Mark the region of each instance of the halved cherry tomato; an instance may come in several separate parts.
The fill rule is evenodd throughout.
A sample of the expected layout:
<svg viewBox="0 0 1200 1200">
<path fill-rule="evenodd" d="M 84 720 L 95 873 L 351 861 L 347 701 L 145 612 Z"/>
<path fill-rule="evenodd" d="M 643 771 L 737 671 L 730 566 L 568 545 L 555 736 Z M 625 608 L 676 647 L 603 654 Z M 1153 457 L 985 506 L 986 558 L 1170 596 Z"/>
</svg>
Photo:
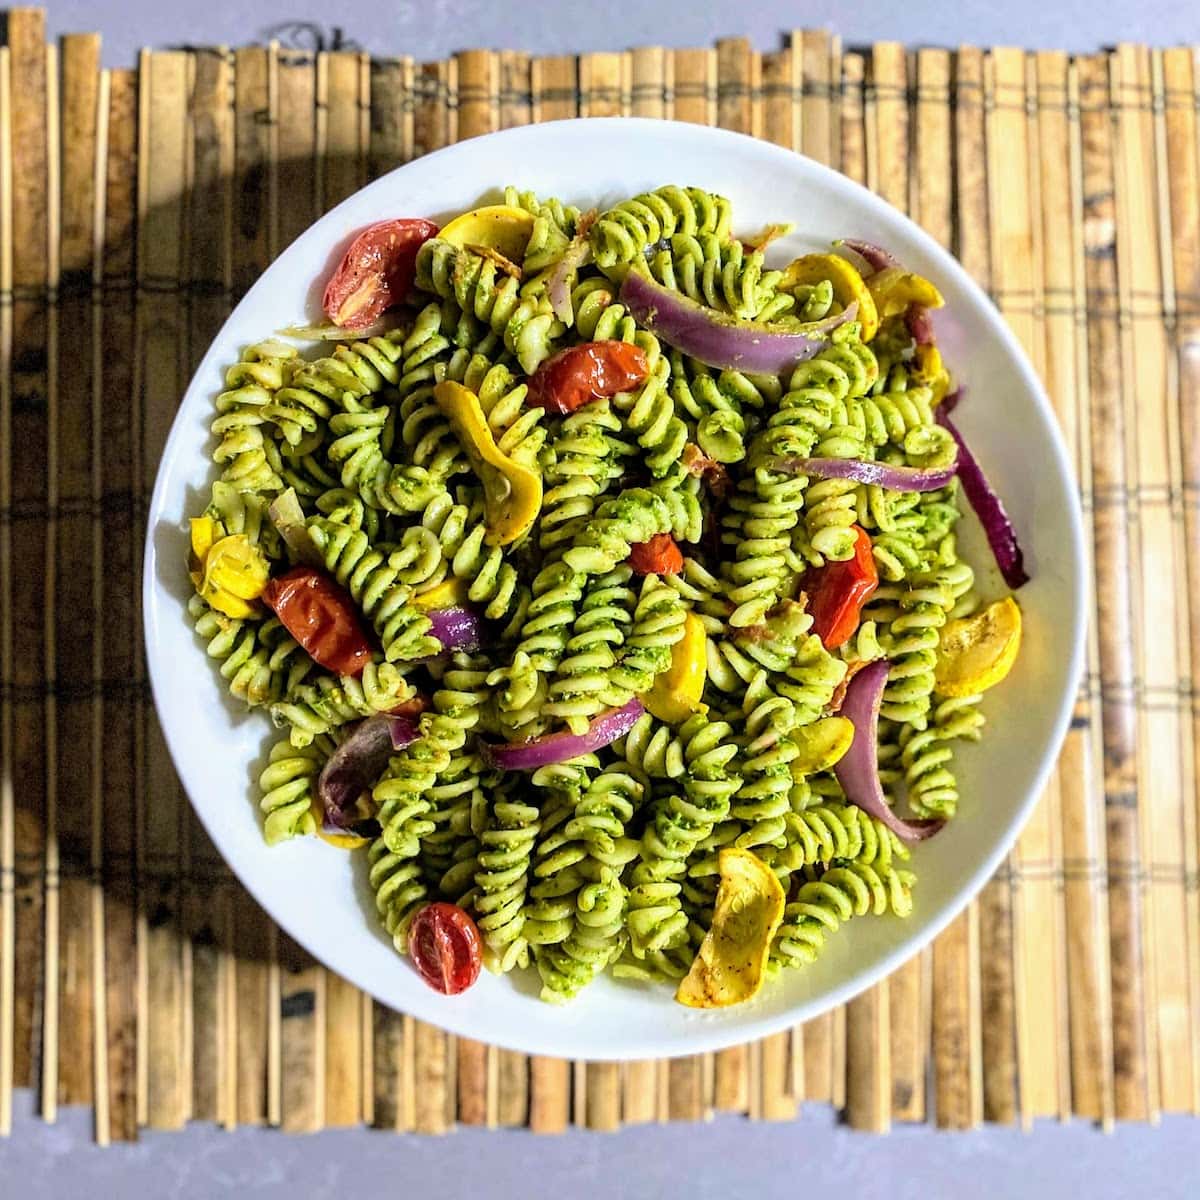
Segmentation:
<svg viewBox="0 0 1200 1200">
<path fill-rule="evenodd" d="M 663 533 L 656 535 L 646 542 L 632 545 L 628 561 L 634 572 L 639 575 L 658 574 L 679 574 L 683 568 L 683 558 L 682 553 L 670 534 Z"/>
<path fill-rule="evenodd" d="M 475 921 L 461 908 L 448 902 L 433 902 L 420 909 L 412 919 L 408 936 L 408 950 L 417 970 L 426 983 L 437 991 L 449 995 L 461 993 L 475 982 L 480 972 L 482 957 L 481 939 Z"/>
<path fill-rule="evenodd" d="M 386 309 L 403 300 L 413 282 L 416 254 L 422 243 L 438 234 L 438 225 L 425 219 L 406 218 L 382 221 L 368 227 L 356 237 L 327 284 L 323 300 L 323 310 L 334 324 L 351 330 L 368 328 Z"/>
<path fill-rule="evenodd" d="M 649 369 L 645 351 L 633 344 L 613 340 L 586 343 L 563 350 L 542 362 L 529 381 L 527 398 L 531 404 L 539 405 L 554 413 L 567 414 L 598 398 L 611 396 L 639 385 L 647 378 Z"/>
<path fill-rule="evenodd" d="M 288 631 L 319 665 L 343 675 L 357 676 L 372 658 L 371 646 L 361 624 L 354 602 L 348 593 L 327 576 L 311 567 L 300 566 L 269 582 L 262 597 Z"/>
<path fill-rule="evenodd" d="M 878 576 L 873 558 L 870 537 L 861 527 L 854 526 L 855 534 L 854 555 L 847 561 L 830 562 L 806 574 L 803 586 L 809 597 L 809 611 L 813 617 L 813 629 L 828 650 L 836 649 L 849 639 L 858 627 L 862 607 L 878 586 Z"/>
</svg>

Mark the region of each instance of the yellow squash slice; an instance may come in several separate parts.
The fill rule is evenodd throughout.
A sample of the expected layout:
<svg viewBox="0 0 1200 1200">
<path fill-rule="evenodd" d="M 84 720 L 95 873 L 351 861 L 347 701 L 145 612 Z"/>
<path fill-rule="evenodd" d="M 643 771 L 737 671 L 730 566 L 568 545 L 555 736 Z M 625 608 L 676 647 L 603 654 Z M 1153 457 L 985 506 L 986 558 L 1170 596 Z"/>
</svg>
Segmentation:
<svg viewBox="0 0 1200 1200">
<path fill-rule="evenodd" d="M 510 458 L 497 447 L 477 396 L 462 384 L 444 380 L 435 387 L 434 398 L 439 408 L 449 421 L 483 486 L 487 545 L 500 546 L 512 543 L 529 530 L 536 518 L 542 504 L 542 483 L 540 475 Z"/>
<path fill-rule="evenodd" d="M 673 725 L 681 723 L 699 709 L 706 679 L 707 667 L 707 638 L 702 621 L 694 613 L 688 613 L 685 618 L 683 637 L 673 646 L 670 667 L 655 678 L 652 688 L 640 697 L 647 710 L 658 719 Z"/>
<path fill-rule="evenodd" d="M 534 226 L 534 215 L 522 209 L 502 204 L 480 207 L 462 214 L 447 224 L 438 234 L 441 239 L 459 247 L 484 248 L 495 250 L 506 259 L 518 265 L 522 260 Z"/>
<path fill-rule="evenodd" d="M 901 314 L 912 304 L 928 308 L 941 308 L 944 304 L 944 300 L 936 286 L 923 277 L 907 271 L 900 267 L 887 267 L 868 277 L 866 284 L 873 298 L 880 321 Z"/>
<path fill-rule="evenodd" d="M 206 514 L 202 516 L 190 519 L 190 546 L 188 560 L 189 575 L 197 591 L 203 587 L 204 563 L 209 551 L 221 532 L 215 520 Z"/>
<path fill-rule="evenodd" d="M 728 847 L 719 851 L 719 883 L 712 925 L 698 949 L 689 972 L 677 988 L 676 1001 L 694 1008 L 725 1007 L 752 999 L 762 986 L 770 948 L 783 916 L 786 898 L 782 886 L 770 868 L 749 850 Z"/>
<path fill-rule="evenodd" d="M 789 735 L 799 750 L 799 754 L 791 763 L 792 776 L 801 777 L 831 769 L 849 749 L 854 737 L 854 725 L 849 719 L 839 716 L 831 716 L 793 730 Z"/>
<path fill-rule="evenodd" d="M 448 608 L 461 607 L 468 603 L 469 582 L 455 577 L 446 580 L 423 592 L 413 596 L 411 603 L 416 607 L 424 611 L 434 611 Z"/>
<path fill-rule="evenodd" d="M 1019 651 L 1022 634 L 1022 615 L 1012 596 L 995 602 L 973 616 L 950 621 L 942 630 L 935 673 L 935 691 L 951 698 L 977 695 L 1002 681 L 1011 669 Z"/>
<path fill-rule="evenodd" d="M 264 591 L 269 577 L 268 564 L 262 552 L 243 533 L 221 537 L 210 546 L 203 560 L 201 581 L 198 590 L 203 599 L 214 609 L 235 619 L 243 619 L 257 615 L 259 611 L 254 602 Z"/>
<path fill-rule="evenodd" d="M 878 330 L 879 318 L 875 300 L 866 282 L 850 262 L 836 254 L 808 254 L 794 260 L 785 271 L 782 289 L 789 292 L 802 285 L 815 285 L 827 280 L 832 284 L 835 299 L 842 309 L 857 301 L 858 306 L 856 318 L 861 326 L 863 341 L 870 341 Z"/>
</svg>

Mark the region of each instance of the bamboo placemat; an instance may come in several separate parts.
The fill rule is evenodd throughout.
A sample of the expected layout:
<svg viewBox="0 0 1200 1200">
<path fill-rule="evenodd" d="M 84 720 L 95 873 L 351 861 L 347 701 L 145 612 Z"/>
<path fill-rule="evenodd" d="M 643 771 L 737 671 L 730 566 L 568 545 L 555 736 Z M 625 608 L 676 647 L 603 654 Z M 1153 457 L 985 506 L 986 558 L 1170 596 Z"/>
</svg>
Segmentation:
<svg viewBox="0 0 1200 1200">
<path fill-rule="evenodd" d="M 1200 890 L 1196 748 L 1200 647 L 1189 622 L 1200 612 L 1200 62 L 1195 49 L 1131 46 L 1084 57 L 1006 49 L 913 50 L 891 43 L 851 52 L 827 33 L 804 31 L 767 55 L 734 38 L 707 49 L 532 58 L 521 51 L 463 53 L 444 63 L 258 46 L 143 53 L 136 70 L 101 70 L 97 35 L 74 35 L 48 47 L 39 9 L 10 11 L 0 80 L 0 1133 L 10 1129 L 12 1087 L 34 1086 L 48 1121 L 61 1103 L 93 1105 L 99 1142 L 199 1119 L 307 1130 L 360 1123 L 430 1133 L 464 1125 L 602 1128 L 730 1111 L 789 1120 L 805 1100 L 836 1105 L 855 1127 L 883 1131 L 896 1119 L 956 1128 L 1076 1114 L 1104 1123 L 1200 1110 Z M 1078 472 L 1095 573 L 1088 668 L 1059 768 L 1010 861 L 932 949 L 844 1009 L 758 1044 L 667 1063 L 585 1064 L 526 1057 L 450 1036 L 378 1005 L 317 964 L 265 918 L 228 872 L 190 811 L 169 762 L 147 693 L 140 632 L 139 579 L 146 502 L 168 426 L 191 371 L 237 297 L 312 219 L 377 174 L 446 143 L 533 120 L 617 114 L 675 118 L 762 136 L 833 165 L 915 216 L 991 292 L 1046 381 Z"/>
</svg>

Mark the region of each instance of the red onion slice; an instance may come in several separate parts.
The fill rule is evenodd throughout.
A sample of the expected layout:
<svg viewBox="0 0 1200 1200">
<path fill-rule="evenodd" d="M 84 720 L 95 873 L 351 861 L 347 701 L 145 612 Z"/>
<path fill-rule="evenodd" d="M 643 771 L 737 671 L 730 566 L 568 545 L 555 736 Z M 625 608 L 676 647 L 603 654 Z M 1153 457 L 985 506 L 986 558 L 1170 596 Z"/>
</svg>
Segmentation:
<svg viewBox="0 0 1200 1200">
<path fill-rule="evenodd" d="M 941 820 L 922 820 L 906 821 L 896 815 L 886 802 L 878 771 L 878 721 L 881 699 L 889 675 L 889 662 L 882 658 L 860 670 L 848 685 L 840 713 L 853 723 L 855 733 L 850 748 L 833 769 L 849 801 L 880 820 L 905 843 L 912 843 L 932 837 L 946 823 Z"/>
<path fill-rule="evenodd" d="M 391 753 L 416 739 L 418 732 L 416 723 L 406 716 L 378 713 L 360 722 L 349 736 L 337 748 L 320 773 L 317 784 L 317 794 L 324 815 L 323 826 L 329 832 L 351 832 L 357 815 L 355 809 L 360 796 L 373 785 L 386 769 Z"/>
<path fill-rule="evenodd" d="M 751 373 L 777 375 L 812 357 L 828 344 L 828 334 L 857 315 L 856 301 L 841 312 L 805 327 L 802 333 L 737 319 L 707 307 L 661 285 L 636 270 L 630 270 L 622 284 L 618 297 L 638 323 L 669 345 L 707 365 L 720 369 L 734 369 Z"/>
<path fill-rule="evenodd" d="M 427 615 L 431 624 L 430 632 L 442 645 L 444 650 L 474 650 L 480 646 L 480 620 L 478 614 L 468 609 L 455 607 L 431 611 Z"/>
<path fill-rule="evenodd" d="M 961 433 L 950 419 L 948 413 L 958 402 L 961 397 L 956 393 L 947 397 L 936 411 L 936 419 L 953 437 L 958 447 L 958 474 L 965 494 L 983 526 L 988 542 L 1004 580 L 1011 589 L 1016 590 L 1030 580 L 1023 566 L 1023 552 L 1019 544 L 1016 532 L 1000 498 L 988 481 L 981 467 L 969 449 Z"/>
<path fill-rule="evenodd" d="M 863 259 L 870 269 L 869 274 L 898 265 L 897 259 L 886 250 L 876 244 L 863 240 L 846 238 L 834 243 L 837 248 L 847 248 Z"/>
<path fill-rule="evenodd" d="M 914 304 L 909 306 L 905 314 L 905 322 L 909 332 L 918 346 L 925 346 L 934 344 L 935 336 L 931 317 L 927 308 L 923 306 Z"/>
<path fill-rule="evenodd" d="M 572 280 L 580 268 L 590 261 L 592 251 L 588 233 L 597 215 L 593 209 L 580 218 L 575 236 L 564 253 L 552 268 L 547 281 L 547 294 L 556 317 L 569 327 L 574 317 L 570 294 Z"/>
<path fill-rule="evenodd" d="M 481 756 L 488 765 L 504 770 L 517 771 L 531 770 L 565 761 L 601 749 L 624 735 L 644 712 L 643 704 L 635 697 L 622 707 L 608 710 L 594 718 L 585 734 L 580 735 L 564 732 L 548 735 L 526 742 L 499 744 L 480 743 Z"/>
<path fill-rule="evenodd" d="M 812 475 L 827 479 L 831 478 L 851 480 L 859 483 L 877 485 L 890 490 L 922 492 L 932 491 L 945 486 L 955 477 L 958 463 L 938 468 L 916 468 L 856 459 L 824 458 L 779 458 L 772 461 L 773 468 L 784 473 Z"/>
</svg>

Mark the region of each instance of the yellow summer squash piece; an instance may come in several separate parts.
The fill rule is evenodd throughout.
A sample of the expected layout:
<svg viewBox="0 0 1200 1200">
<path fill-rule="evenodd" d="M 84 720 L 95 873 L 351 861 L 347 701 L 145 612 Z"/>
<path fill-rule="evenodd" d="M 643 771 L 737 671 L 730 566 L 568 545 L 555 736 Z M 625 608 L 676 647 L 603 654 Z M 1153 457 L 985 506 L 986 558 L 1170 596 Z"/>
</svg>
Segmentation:
<svg viewBox="0 0 1200 1200">
<path fill-rule="evenodd" d="M 188 567 L 189 575 L 197 591 L 203 586 L 204 563 L 208 553 L 220 532 L 216 523 L 212 517 L 205 515 L 190 519 L 190 547 L 188 559 Z"/>
<path fill-rule="evenodd" d="M 942 629 L 935 673 L 935 692 L 948 697 L 964 697 L 976 695 L 999 683 L 1008 675 L 1019 652 L 1022 634 L 1022 612 L 1010 595 L 990 605 L 973 616 L 950 621 Z"/>
<path fill-rule="evenodd" d="M 203 575 L 199 589 L 200 595 L 214 609 L 228 616 L 239 619 L 256 615 L 257 610 L 253 602 L 261 595 L 268 581 L 269 569 L 264 555 L 243 533 L 222 537 L 209 548 L 203 563 Z"/>
<path fill-rule="evenodd" d="M 416 607 L 424 611 L 430 611 L 463 606 L 468 603 L 469 582 L 455 577 L 446 580 L 425 591 L 413 596 L 411 602 Z"/>
<path fill-rule="evenodd" d="M 462 384 L 444 380 L 435 387 L 434 398 L 439 408 L 449 421 L 483 486 L 487 545 L 502 546 L 514 542 L 529 530 L 536 518 L 542 504 L 542 483 L 540 475 L 503 454 L 496 445 L 477 396 Z"/>
<path fill-rule="evenodd" d="M 719 851 L 719 882 L 712 925 L 698 949 L 689 972 L 677 988 L 676 1001 L 694 1008 L 713 1008 L 733 1005 L 753 998 L 761 988 L 771 944 L 781 922 L 785 905 L 785 893 L 775 874 L 750 850 L 728 847 Z"/>
<path fill-rule="evenodd" d="M 801 777 L 831 769 L 849 749 L 854 737 L 854 725 L 847 717 L 831 716 L 793 730 L 790 736 L 800 752 L 790 765 L 794 777 Z"/>
<path fill-rule="evenodd" d="M 907 271 L 900 267 L 887 267 L 870 276 L 865 283 L 874 300 L 879 320 L 902 314 L 912 304 L 927 308 L 941 308 L 944 304 L 944 300 L 936 286 L 923 277 Z"/>
<path fill-rule="evenodd" d="M 519 264 L 522 260 L 533 229 L 534 217 L 529 211 L 501 204 L 481 207 L 462 214 L 445 226 L 438 235 L 441 239 L 458 247 L 485 248 L 495 250 L 506 259 Z"/>
<path fill-rule="evenodd" d="M 707 672 L 707 638 L 702 621 L 695 614 L 688 612 L 685 617 L 683 637 L 673 646 L 670 667 L 656 677 L 652 689 L 639 697 L 647 710 L 658 719 L 673 725 L 684 721 L 699 709 Z"/>
<path fill-rule="evenodd" d="M 843 310 L 853 302 L 858 304 L 856 319 L 860 322 L 862 341 L 870 341 L 878 330 L 879 318 L 875 300 L 869 287 L 855 267 L 845 259 L 835 254 L 809 254 L 795 259 L 785 271 L 782 289 L 789 292 L 802 285 L 815 285 L 827 280 L 832 284 L 835 299 Z"/>
</svg>

